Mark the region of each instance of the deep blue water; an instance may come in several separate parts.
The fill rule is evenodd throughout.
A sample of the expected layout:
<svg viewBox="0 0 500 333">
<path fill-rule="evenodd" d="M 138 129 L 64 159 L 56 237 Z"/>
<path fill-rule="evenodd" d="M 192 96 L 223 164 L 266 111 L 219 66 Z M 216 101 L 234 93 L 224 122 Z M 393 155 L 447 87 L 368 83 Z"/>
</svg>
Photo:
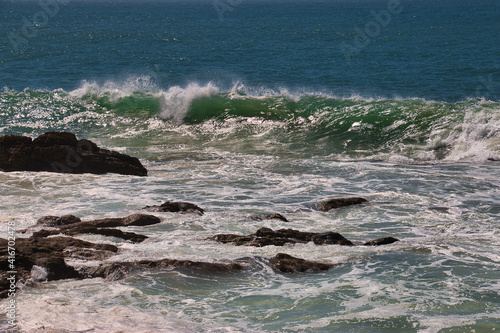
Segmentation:
<svg viewBox="0 0 500 333">
<path fill-rule="evenodd" d="M 211 81 L 226 86 L 237 80 L 253 87 L 301 89 L 327 92 L 342 96 L 357 94 L 366 97 L 415 97 L 456 102 L 473 96 L 499 100 L 500 62 L 500 4 L 497 0 L 473 1 L 377 1 L 266 1 L 246 0 L 229 2 L 219 1 L 67 1 L 47 1 L 46 11 L 37 1 L 9 1 L 1 0 L 0 86 L 18 90 L 26 88 L 71 90 L 77 88 L 82 80 L 121 80 L 128 75 L 152 74 L 162 88 L 194 82 L 205 83 Z M 356 39 L 361 46 L 350 57 L 346 50 L 355 45 Z"/>
</svg>

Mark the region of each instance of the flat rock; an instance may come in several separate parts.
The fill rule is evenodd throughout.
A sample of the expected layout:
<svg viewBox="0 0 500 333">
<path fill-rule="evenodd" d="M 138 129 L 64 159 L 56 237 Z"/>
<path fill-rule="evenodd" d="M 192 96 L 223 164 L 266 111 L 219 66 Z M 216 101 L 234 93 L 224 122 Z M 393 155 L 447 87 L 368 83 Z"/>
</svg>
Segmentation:
<svg viewBox="0 0 500 333">
<path fill-rule="evenodd" d="M 7 135 L 0 137 L 0 171 L 42 171 L 79 174 L 84 173 L 100 174 L 115 173 L 127 175 L 146 176 L 148 172 L 137 158 L 116 152 L 100 148 L 94 143 L 88 140 L 78 140 L 74 134 L 65 132 L 48 132 L 32 140 L 28 137 Z"/>
<path fill-rule="evenodd" d="M 356 205 L 368 202 L 369 201 L 365 199 L 360 197 L 352 197 L 348 198 L 336 198 L 328 200 L 325 201 L 317 205 L 316 204 L 316 209 L 322 211 L 328 211 L 330 210 L 353 205 Z"/>
</svg>

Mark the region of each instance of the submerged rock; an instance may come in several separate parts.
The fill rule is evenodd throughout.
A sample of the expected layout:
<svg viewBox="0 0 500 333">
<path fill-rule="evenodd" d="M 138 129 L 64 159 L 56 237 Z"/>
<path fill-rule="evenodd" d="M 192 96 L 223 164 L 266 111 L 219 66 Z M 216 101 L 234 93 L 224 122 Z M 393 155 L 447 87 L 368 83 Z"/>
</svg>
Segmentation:
<svg viewBox="0 0 500 333">
<path fill-rule="evenodd" d="M 134 271 L 157 269 L 170 270 L 179 270 L 191 273 L 208 275 L 217 274 L 224 274 L 243 270 L 243 266 L 235 262 L 223 263 L 200 262 L 187 260 L 163 259 L 159 260 L 143 260 L 132 262 L 114 262 L 110 264 L 102 264 L 97 267 L 88 267 L 84 269 L 85 275 L 92 278 L 100 277 L 113 280 L 120 279 Z"/>
<path fill-rule="evenodd" d="M 348 206 L 360 204 L 367 202 L 369 201 L 365 199 L 360 197 L 351 197 L 349 198 L 336 198 L 325 201 L 317 205 L 316 204 L 316 209 L 320 210 L 321 211 L 328 211 L 330 210 Z"/>
<path fill-rule="evenodd" d="M 116 152 L 100 148 L 94 143 L 88 140 L 78 140 L 74 134 L 63 132 L 48 132 L 33 140 L 28 137 L 7 135 L 0 137 L 0 171 L 42 171 L 79 174 L 84 173 L 100 174 L 113 173 L 128 175 L 147 176 L 147 171 L 137 158 Z"/>
<path fill-rule="evenodd" d="M 280 220 L 284 222 L 289 222 L 289 220 L 285 217 L 282 215 L 278 213 L 274 213 L 270 214 L 261 214 L 263 215 L 257 214 L 253 215 L 250 217 L 254 220 L 270 220 L 275 219 Z"/>
<path fill-rule="evenodd" d="M 200 215 L 204 215 L 204 210 L 198 206 L 192 203 L 186 202 L 174 202 L 168 201 L 158 206 L 159 205 L 147 206 L 142 209 L 144 209 L 153 212 L 169 212 L 190 213 L 197 213 Z"/>
</svg>

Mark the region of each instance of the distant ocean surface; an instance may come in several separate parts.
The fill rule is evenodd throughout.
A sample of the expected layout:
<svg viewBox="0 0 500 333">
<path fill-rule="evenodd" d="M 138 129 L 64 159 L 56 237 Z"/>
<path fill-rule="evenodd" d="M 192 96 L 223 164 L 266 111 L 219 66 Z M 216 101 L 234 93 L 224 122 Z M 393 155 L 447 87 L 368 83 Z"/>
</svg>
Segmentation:
<svg viewBox="0 0 500 333">
<path fill-rule="evenodd" d="M 245 257 L 271 257 L 281 252 L 309 260 L 342 264 L 323 274 L 281 274 L 266 265 L 230 276 L 210 277 L 184 274 L 174 271 L 149 271 L 134 273 L 121 280 L 65 280 L 24 287 L 18 297 L 18 332 L 441 332 L 498 332 L 500 328 L 500 1 L 292 0 L 136 1 L 72 0 L 0 1 L 0 135 L 25 135 L 34 137 L 49 131 L 68 131 L 104 147 L 138 157 L 150 172 L 148 177 L 17 172 L 0 172 L 0 230 L 6 239 L 7 223 L 14 221 L 19 230 L 35 224 L 40 216 L 73 214 L 85 220 L 131 215 L 144 207 L 169 200 L 194 202 L 206 210 L 206 215 L 155 213 L 165 220 L 159 225 L 131 230 L 150 237 L 137 245 L 105 236 L 83 235 L 82 240 L 119 245 L 120 253 L 109 261 L 170 258 L 217 262 Z M 259 248 L 219 244 L 206 239 L 218 233 L 251 234 L 261 227 L 318 232 L 335 231 L 356 242 L 392 235 L 401 241 L 380 247 L 352 247 L 306 244 Z M 369 204 L 324 213 L 307 208 L 330 197 L 363 196 Z M 251 219 L 252 214 L 283 213 L 291 222 Z M 8 331 L 7 319 L 1 312 L 0 331 Z M 74 260 L 73 266 L 100 264 Z"/>
</svg>

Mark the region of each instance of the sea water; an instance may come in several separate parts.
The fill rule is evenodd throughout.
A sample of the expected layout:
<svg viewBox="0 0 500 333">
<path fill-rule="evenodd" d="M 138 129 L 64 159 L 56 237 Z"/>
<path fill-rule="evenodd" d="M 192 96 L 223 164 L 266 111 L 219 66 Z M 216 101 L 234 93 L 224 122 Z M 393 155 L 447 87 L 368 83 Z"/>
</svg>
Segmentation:
<svg viewBox="0 0 500 333">
<path fill-rule="evenodd" d="M 73 214 L 85 220 L 134 214 L 144 207 L 169 200 L 194 202 L 206 210 L 205 215 L 153 213 L 163 219 L 160 225 L 126 228 L 150 237 L 138 245 L 105 236 L 82 235 L 77 238 L 119 246 L 120 252 L 106 261 L 152 260 L 165 258 L 220 262 L 253 256 L 255 262 L 242 272 L 213 276 L 161 270 L 136 272 L 118 280 L 63 280 L 24 286 L 16 296 L 18 332 L 492 332 L 500 329 L 500 58 L 500 3 L 496 1 L 292 1 L 126 1 L 0 1 L 0 135 L 13 134 L 35 137 L 47 131 L 68 131 L 108 149 L 137 156 L 149 171 L 148 177 L 20 172 L 0 173 L 0 226 L 5 239 L 9 222 L 21 230 L 35 224 L 40 216 Z M 358 244 L 375 238 L 393 236 L 401 241 L 378 247 L 301 244 L 257 248 L 217 243 L 206 238 L 221 233 L 251 234 L 261 227 L 294 229 L 313 232 L 336 231 Z M 283 274 L 269 267 L 265 260 L 279 253 L 340 266 L 320 274 Z M 369 203 L 324 213 L 310 209 L 315 204 L 331 197 L 363 196 Z M 281 213 L 291 221 L 253 219 L 254 214 Z M 66 262 L 77 267 L 101 264 L 73 259 Z M 1 315 L 0 329 L 8 331 L 7 316 Z"/>
</svg>

